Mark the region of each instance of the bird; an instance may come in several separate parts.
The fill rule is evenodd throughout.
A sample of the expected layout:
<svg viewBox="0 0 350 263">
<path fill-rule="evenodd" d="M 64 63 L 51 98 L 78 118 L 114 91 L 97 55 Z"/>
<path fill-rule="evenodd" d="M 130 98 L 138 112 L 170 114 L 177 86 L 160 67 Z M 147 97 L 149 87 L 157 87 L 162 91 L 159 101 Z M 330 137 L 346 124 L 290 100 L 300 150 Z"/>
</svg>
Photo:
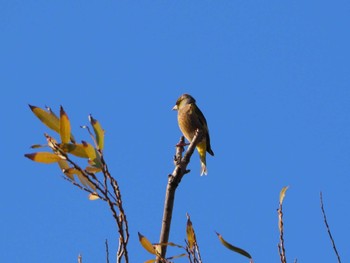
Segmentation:
<svg viewBox="0 0 350 263">
<path fill-rule="evenodd" d="M 196 100 L 192 96 L 188 94 L 182 94 L 177 100 L 175 105 L 172 110 L 178 110 L 178 115 L 177 115 L 179 127 L 185 138 L 190 142 L 191 142 L 198 128 L 203 134 L 202 140 L 198 143 L 196 147 L 200 157 L 201 167 L 201 175 L 207 175 L 206 156 L 206 152 L 213 156 L 215 155 L 212 149 L 211 149 L 209 132 L 207 122 L 203 114 L 196 104 Z"/>
</svg>

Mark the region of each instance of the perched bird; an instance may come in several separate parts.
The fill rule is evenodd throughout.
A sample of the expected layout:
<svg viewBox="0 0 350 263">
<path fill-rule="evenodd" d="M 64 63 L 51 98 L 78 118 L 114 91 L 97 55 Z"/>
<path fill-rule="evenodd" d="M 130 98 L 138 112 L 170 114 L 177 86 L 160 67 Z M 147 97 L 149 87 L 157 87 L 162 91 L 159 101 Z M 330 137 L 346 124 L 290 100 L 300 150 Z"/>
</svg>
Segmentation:
<svg viewBox="0 0 350 263">
<path fill-rule="evenodd" d="M 212 150 L 210 145 L 210 141 L 209 132 L 206 120 L 201 110 L 197 107 L 195 99 L 191 95 L 187 94 L 182 94 L 178 99 L 173 109 L 178 111 L 178 124 L 180 129 L 187 140 L 191 142 L 194 136 L 197 129 L 201 130 L 203 133 L 203 139 L 198 143 L 196 147 L 200 157 L 201 165 L 201 175 L 207 175 L 206 161 L 206 151 L 214 157 L 214 153 Z"/>
</svg>

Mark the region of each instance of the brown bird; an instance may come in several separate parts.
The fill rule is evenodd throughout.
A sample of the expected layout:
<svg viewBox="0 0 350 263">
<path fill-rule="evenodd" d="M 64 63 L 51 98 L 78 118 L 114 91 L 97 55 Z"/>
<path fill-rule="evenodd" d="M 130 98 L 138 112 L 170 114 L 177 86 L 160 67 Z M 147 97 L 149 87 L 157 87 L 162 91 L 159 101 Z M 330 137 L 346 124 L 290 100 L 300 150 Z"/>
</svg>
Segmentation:
<svg viewBox="0 0 350 263">
<path fill-rule="evenodd" d="M 201 165 L 201 175 L 207 175 L 206 159 L 206 151 L 214 157 L 214 153 L 211 148 L 210 141 L 209 132 L 206 120 L 201 110 L 197 107 L 195 99 L 191 95 L 187 94 L 182 94 L 178 99 L 173 109 L 178 111 L 178 123 L 179 127 L 183 134 L 190 143 L 194 136 L 197 129 L 201 130 L 203 133 L 203 139 L 198 143 L 196 147 L 200 157 Z"/>
</svg>

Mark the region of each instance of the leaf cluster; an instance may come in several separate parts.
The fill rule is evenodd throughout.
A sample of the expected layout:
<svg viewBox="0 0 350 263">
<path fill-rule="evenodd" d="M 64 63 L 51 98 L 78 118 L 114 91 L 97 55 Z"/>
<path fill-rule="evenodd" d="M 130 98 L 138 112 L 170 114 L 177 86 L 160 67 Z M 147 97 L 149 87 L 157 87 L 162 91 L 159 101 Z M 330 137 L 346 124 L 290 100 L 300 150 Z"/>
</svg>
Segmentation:
<svg viewBox="0 0 350 263">
<path fill-rule="evenodd" d="M 65 178 L 74 185 L 89 193 L 89 200 L 95 200 L 100 199 L 106 202 L 111 210 L 117 226 L 119 234 L 119 245 L 117 255 L 117 262 L 121 262 L 123 258 L 128 262 L 128 256 L 127 245 L 129 238 L 128 224 L 124 210 L 121 194 L 117 180 L 111 175 L 105 162 L 103 153 L 104 145 L 104 130 L 98 121 L 89 114 L 89 122 L 93 131 L 92 133 L 89 126 L 81 126 L 87 130 L 92 140 L 92 144 L 83 140 L 78 144 L 71 131 L 71 124 L 68 116 L 61 105 L 59 117 L 49 108 L 43 109 L 36 106 L 28 105 L 36 117 L 44 124 L 59 135 L 59 141 L 47 134 L 44 134 L 47 142 L 45 145 L 34 145 L 31 147 L 35 149 L 42 148 L 49 148 L 49 151 L 42 151 L 26 154 L 24 155 L 31 160 L 37 162 L 47 164 L 57 163 Z M 83 169 L 76 161 L 76 159 L 83 159 L 87 160 L 87 165 Z"/>
</svg>

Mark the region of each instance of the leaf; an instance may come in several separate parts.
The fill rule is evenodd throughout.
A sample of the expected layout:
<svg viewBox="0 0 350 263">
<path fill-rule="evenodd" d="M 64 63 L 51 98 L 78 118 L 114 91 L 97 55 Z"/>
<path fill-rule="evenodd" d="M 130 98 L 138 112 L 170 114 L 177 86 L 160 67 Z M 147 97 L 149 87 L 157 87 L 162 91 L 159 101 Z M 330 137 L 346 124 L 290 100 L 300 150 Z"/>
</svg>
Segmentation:
<svg viewBox="0 0 350 263">
<path fill-rule="evenodd" d="M 158 254 L 157 253 L 154 247 L 150 241 L 140 233 L 138 231 L 139 240 L 144 249 L 146 250 L 150 253 L 154 255 Z"/>
<path fill-rule="evenodd" d="M 144 262 L 145 263 L 152 263 L 156 261 L 155 259 L 151 259 Z"/>
<path fill-rule="evenodd" d="M 233 251 L 247 257 L 247 258 L 252 259 L 251 255 L 247 252 L 244 250 L 240 248 L 236 247 L 224 240 L 220 234 L 216 232 L 217 235 L 220 241 L 224 246 Z"/>
<path fill-rule="evenodd" d="M 67 177 L 73 181 L 75 181 L 74 176 L 74 175 L 67 173 L 64 172 L 67 171 L 69 168 L 70 170 L 70 167 L 67 161 L 65 160 L 61 160 L 57 162 L 59 163 L 58 164 L 61 170 Z"/>
<path fill-rule="evenodd" d="M 194 231 L 191 220 L 190 221 L 190 217 L 187 213 L 187 225 L 186 230 L 187 238 L 190 251 L 191 250 L 192 250 L 194 245 L 196 241 L 196 239 Z"/>
<path fill-rule="evenodd" d="M 95 148 L 90 144 L 84 141 L 82 141 L 83 149 L 84 147 L 85 152 L 89 159 L 93 160 L 96 159 L 97 156 Z"/>
<path fill-rule="evenodd" d="M 91 166 L 87 166 L 85 169 L 88 173 L 92 173 L 94 174 L 102 171 L 102 169 L 100 168 Z"/>
<path fill-rule="evenodd" d="M 75 156 L 83 158 L 88 158 L 88 156 L 85 149 L 83 144 L 67 143 L 65 144 L 60 144 L 60 148 L 65 152 L 67 152 Z"/>
<path fill-rule="evenodd" d="M 83 146 L 88 157 L 91 162 L 92 160 L 92 165 L 96 166 L 97 167 L 101 168 L 102 166 L 101 162 L 100 157 L 96 149 L 90 144 L 84 141 L 82 141 Z"/>
<path fill-rule="evenodd" d="M 90 115 L 89 116 L 89 120 L 93 128 L 95 134 L 97 145 L 99 150 L 103 150 L 104 146 L 104 133 L 105 133 L 101 126 L 99 122 Z"/>
<path fill-rule="evenodd" d="M 60 135 L 62 143 L 67 143 L 70 141 L 71 127 L 69 119 L 62 106 L 60 108 Z"/>
<path fill-rule="evenodd" d="M 60 122 L 56 115 L 51 112 L 46 111 L 40 108 L 35 106 L 29 105 L 29 106 L 32 111 L 36 116 L 38 118 L 48 127 L 53 130 L 59 133 L 60 129 Z"/>
<path fill-rule="evenodd" d="M 285 197 L 286 192 L 289 187 L 290 186 L 285 186 L 285 188 L 284 186 L 280 192 L 280 197 L 279 200 L 281 206 Z"/>
<path fill-rule="evenodd" d="M 89 200 L 93 201 L 99 199 L 99 198 L 98 194 L 94 192 L 95 193 L 90 193 L 89 196 Z"/>
<path fill-rule="evenodd" d="M 47 145 L 45 145 L 35 144 L 30 147 L 30 148 L 35 149 L 47 147 Z"/>
<path fill-rule="evenodd" d="M 47 152 L 36 152 L 38 153 L 25 154 L 25 156 L 33 161 L 39 162 L 42 163 L 49 164 L 57 162 L 63 159 L 59 156 L 53 153 Z"/>
<path fill-rule="evenodd" d="M 94 190 L 96 190 L 96 186 L 90 182 L 86 175 L 84 174 L 79 170 L 75 168 L 72 167 L 67 169 L 63 172 L 69 177 L 70 176 L 76 175 L 81 183 L 81 184 Z"/>
</svg>

